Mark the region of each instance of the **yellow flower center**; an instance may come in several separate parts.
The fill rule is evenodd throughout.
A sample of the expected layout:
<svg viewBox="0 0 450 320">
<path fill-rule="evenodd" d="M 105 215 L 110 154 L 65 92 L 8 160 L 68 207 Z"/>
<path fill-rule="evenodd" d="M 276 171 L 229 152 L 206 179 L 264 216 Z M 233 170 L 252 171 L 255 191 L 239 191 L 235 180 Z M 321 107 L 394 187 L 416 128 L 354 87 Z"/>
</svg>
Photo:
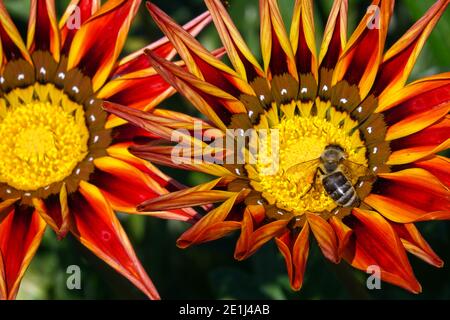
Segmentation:
<svg viewBox="0 0 450 320">
<path fill-rule="evenodd" d="M 0 136 L 2 140 L 0 144 L 0 181 L 20 190 L 31 191 L 46 187 L 53 183 L 61 181 L 70 175 L 76 166 L 87 155 L 89 133 L 85 123 L 83 107 L 75 103 L 59 90 L 52 85 L 37 84 L 25 89 L 15 89 L 0 99 Z"/>
<path fill-rule="evenodd" d="M 333 210 L 337 205 L 324 189 L 321 182 L 321 174 L 316 175 L 320 160 L 320 156 L 328 145 L 339 145 L 345 152 L 347 159 L 354 163 L 360 164 L 363 168 L 367 167 L 366 148 L 357 129 L 358 123 L 350 118 L 348 113 L 337 111 L 327 103 L 316 103 L 317 112 L 311 112 L 312 104 L 306 104 L 295 101 L 288 105 L 280 106 L 281 113 L 278 112 L 278 107 L 274 102 L 271 109 L 263 115 L 257 129 L 269 128 L 278 130 L 278 141 L 269 140 L 260 147 L 255 165 L 246 165 L 252 187 L 261 192 L 263 196 L 270 204 L 299 216 L 307 212 L 320 212 Z M 361 173 L 348 170 L 344 173 L 354 186 Z M 278 155 L 274 156 L 268 149 L 278 150 Z M 278 144 L 274 149 L 273 143 Z M 276 166 L 276 170 L 271 170 Z"/>
</svg>

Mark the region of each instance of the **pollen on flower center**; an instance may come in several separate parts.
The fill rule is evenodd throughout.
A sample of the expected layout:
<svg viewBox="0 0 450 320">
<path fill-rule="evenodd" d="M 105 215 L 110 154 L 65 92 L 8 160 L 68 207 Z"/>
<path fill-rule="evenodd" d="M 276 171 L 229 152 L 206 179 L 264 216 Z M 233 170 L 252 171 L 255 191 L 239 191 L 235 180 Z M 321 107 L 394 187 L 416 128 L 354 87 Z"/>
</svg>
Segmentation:
<svg viewBox="0 0 450 320">
<path fill-rule="evenodd" d="M 9 102 L 16 101 L 0 113 L 0 135 L 2 139 L 0 146 L 0 181 L 20 190 L 31 191 L 46 187 L 53 183 L 58 182 L 69 176 L 77 165 L 87 155 L 89 133 L 84 120 L 84 112 L 82 106 L 76 104 L 61 96 L 60 103 L 55 104 L 50 101 L 45 101 L 30 99 L 26 102 L 20 99 L 14 99 L 12 95 L 20 96 L 22 90 L 22 94 L 26 94 L 26 89 L 18 89 L 7 97 Z M 57 91 L 48 94 L 58 95 Z M 50 91 L 58 89 L 51 86 Z"/>
<path fill-rule="evenodd" d="M 328 113 L 319 109 L 326 106 L 320 106 L 316 114 L 289 113 L 283 114 L 277 124 L 270 128 L 278 130 L 278 156 L 275 157 L 262 146 L 258 155 L 254 170 L 249 170 L 250 183 L 269 203 L 283 210 L 291 212 L 295 215 L 300 215 L 306 212 L 313 212 L 317 213 L 333 210 L 337 206 L 330 196 L 325 191 L 320 180 L 320 174 L 314 179 L 317 168 L 320 164 L 319 157 L 328 145 L 338 145 L 342 147 L 350 161 L 367 167 L 367 161 L 365 155 L 366 149 L 358 131 L 350 129 L 357 127 L 358 123 L 350 118 L 345 112 L 336 111 L 333 107 L 328 107 Z M 359 178 L 358 174 L 351 172 L 345 172 L 350 181 L 355 184 Z M 262 123 L 274 123 L 269 118 L 266 122 L 265 117 L 271 117 L 272 112 L 262 116 Z M 267 168 L 274 165 L 274 158 L 278 164 L 278 168 L 272 172 Z M 301 104 L 293 101 L 292 106 L 301 109 Z"/>
</svg>

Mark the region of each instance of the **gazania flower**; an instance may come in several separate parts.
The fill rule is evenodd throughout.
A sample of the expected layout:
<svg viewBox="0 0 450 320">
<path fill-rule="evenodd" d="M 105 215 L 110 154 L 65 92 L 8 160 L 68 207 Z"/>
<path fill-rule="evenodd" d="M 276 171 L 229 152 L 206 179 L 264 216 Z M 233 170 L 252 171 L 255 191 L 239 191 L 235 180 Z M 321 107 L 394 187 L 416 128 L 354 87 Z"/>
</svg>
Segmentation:
<svg viewBox="0 0 450 320">
<path fill-rule="evenodd" d="M 142 201 L 168 192 L 168 178 L 149 164 L 129 154 L 127 148 L 135 138 L 150 136 L 126 125 L 124 121 L 110 115 L 101 108 L 102 100 L 109 100 L 143 110 L 151 109 L 160 101 L 175 92 L 149 65 L 142 50 L 117 61 L 132 21 L 141 1 L 110 0 L 100 7 L 100 1 L 73 0 L 58 24 L 55 14 L 55 5 L 53 0 L 32 0 L 26 45 L 0 0 L 0 135 L 3 139 L 0 143 L 0 298 L 13 300 L 18 292 L 20 281 L 39 245 L 47 225 L 55 231 L 59 238 L 64 238 L 69 231 L 85 246 L 128 279 L 150 298 L 158 298 L 158 293 L 140 263 L 114 211 L 136 213 L 135 206 Z M 173 58 L 175 50 L 166 37 L 148 46 L 166 58 Z M 206 13 L 185 26 L 189 32 L 196 34 L 210 21 L 210 15 Z M 189 210 L 162 211 L 153 215 L 174 219 L 189 220 L 192 214 Z"/>
<path fill-rule="evenodd" d="M 343 259 L 356 268 L 366 271 L 369 266 L 378 266 L 383 280 L 415 293 L 422 291 L 406 256 L 408 252 L 437 267 L 444 265 L 415 227 L 415 221 L 450 219 L 450 167 L 448 158 L 436 154 L 450 146 L 450 72 L 432 76 L 404 85 L 428 36 L 448 5 L 449 0 L 439 0 L 391 47 L 385 51 L 387 31 L 394 8 L 394 0 L 375 0 L 351 36 L 347 41 L 347 0 L 335 0 L 330 14 L 318 56 L 316 52 L 312 0 L 296 0 L 290 33 L 286 32 L 276 0 L 260 0 L 262 68 L 252 54 L 219 0 L 205 0 L 233 68 L 229 67 L 213 56 L 191 36 L 153 4 L 148 4 L 151 15 L 173 44 L 186 64 L 187 71 L 148 50 L 149 59 L 158 72 L 208 118 L 208 126 L 203 126 L 203 140 L 196 135 L 189 140 L 204 154 L 209 146 L 204 142 L 228 136 L 227 129 L 249 130 L 276 130 L 279 134 L 275 150 L 268 151 L 265 144 L 256 149 L 254 140 L 247 141 L 241 153 L 252 155 L 244 164 L 213 161 L 182 162 L 187 157 L 178 151 L 191 151 L 189 144 L 177 151 L 171 145 L 152 145 L 132 147 L 132 152 L 140 157 L 168 165 L 207 173 L 219 178 L 207 183 L 146 201 L 137 208 L 144 211 L 165 210 L 219 203 L 179 238 L 178 246 L 182 248 L 223 237 L 233 231 L 241 230 L 234 257 L 239 260 L 247 258 L 273 238 L 285 260 L 292 289 L 297 290 L 301 288 L 308 257 L 310 238 L 314 237 L 325 257 L 336 264 Z M 115 105 L 106 105 L 108 109 L 144 128 L 153 130 L 157 128 L 170 139 L 169 129 L 176 127 L 159 123 L 149 115 Z M 215 157 L 221 154 L 235 154 L 236 150 L 216 145 Z M 278 170 L 270 172 L 273 154 L 277 154 Z M 193 128 L 192 124 L 183 131 L 187 136 Z M 216 128 L 214 135 L 208 128 Z"/>
</svg>

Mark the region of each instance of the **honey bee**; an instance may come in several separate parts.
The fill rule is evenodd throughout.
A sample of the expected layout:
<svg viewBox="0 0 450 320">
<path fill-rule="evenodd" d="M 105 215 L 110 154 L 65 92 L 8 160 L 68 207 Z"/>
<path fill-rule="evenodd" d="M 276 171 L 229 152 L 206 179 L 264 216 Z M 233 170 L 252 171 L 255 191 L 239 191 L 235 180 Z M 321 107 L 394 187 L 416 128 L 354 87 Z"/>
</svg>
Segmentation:
<svg viewBox="0 0 450 320">
<path fill-rule="evenodd" d="M 311 191 L 311 189 L 317 187 L 317 180 L 319 180 L 328 196 L 339 206 L 344 208 L 357 206 L 360 202 L 360 200 L 354 186 L 348 177 L 346 172 L 356 175 L 365 179 L 369 177 L 369 171 L 364 165 L 353 162 L 347 159 L 347 155 L 345 151 L 341 146 L 332 144 L 325 147 L 319 158 L 296 164 L 287 170 L 288 174 L 315 166 L 313 181 L 306 191 L 303 193 L 302 197 Z"/>
</svg>

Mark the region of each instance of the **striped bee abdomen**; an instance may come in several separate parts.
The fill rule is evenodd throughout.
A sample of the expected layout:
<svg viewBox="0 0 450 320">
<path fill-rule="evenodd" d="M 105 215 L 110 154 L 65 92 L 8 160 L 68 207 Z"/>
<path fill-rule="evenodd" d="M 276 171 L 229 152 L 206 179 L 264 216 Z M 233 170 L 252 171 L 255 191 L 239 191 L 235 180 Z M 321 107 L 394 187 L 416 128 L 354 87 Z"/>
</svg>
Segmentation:
<svg viewBox="0 0 450 320">
<path fill-rule="evenodd" d="M 356 192 L 353 186 L 346 176 L 340 171 L 336 171 L 328 175 L 323 176 L 322 181 L 324 188 L 327 193 L 333 200 L 337 204 L 343 207 L 347 207 L 351 206 L 358 200 Z"/>
</svg>

